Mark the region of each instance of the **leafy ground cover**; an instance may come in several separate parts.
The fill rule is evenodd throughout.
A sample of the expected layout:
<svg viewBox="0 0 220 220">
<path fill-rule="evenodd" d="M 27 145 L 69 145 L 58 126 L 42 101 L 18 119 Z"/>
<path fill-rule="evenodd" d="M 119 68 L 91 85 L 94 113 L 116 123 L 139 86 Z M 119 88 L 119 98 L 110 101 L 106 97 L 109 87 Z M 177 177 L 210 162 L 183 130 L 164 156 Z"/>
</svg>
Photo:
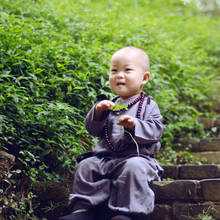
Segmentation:
<svg viewBox="0 0 220 220">
<path fill-rule="evenodd" d="M 213 82 L 218 78 L 219 66 L 219 15 L 205 14 L 193 4 L 178 0 L 155 0 L 149 1 L 139 0 L 135 1 L 119 0 L 98 1 L 90 0 L 66 1 L 52 0 L 17 0 L 12 2 L 8 0 L 2 0 L 0 7 L 0 148 L 16 156 L 15 179 L 27 179 L 22 189 L 16 189 L 16 194 L 12 189 L 13 184 L 5 182 L 2 187 L 8 187 L 10 195 L 2 191 L 2 210 L 5 214 L 12 213 L 17 216 L 24 216 L 28 219 L 34 216 L 34 207 L 29 207 L 25 201 L 21 206 L 18 201 L 21 195 L 30 202 L 34 196 L 30 193 L 24 195 L 23 189 L 33 181 L 60 181 L 70 178 L 74 170 L 75 156 L 87 150 L 91 149 L 95 141 L 86 132 L 84 125 L 84 116 L 96 101 L 98 95 L 104 94 L 112 99 L 113 95 L 110 90 L 108 81 L 109 59 L 116 50 L 127 45 L 132 45 L 144 49 L 149 55 L 151 62 L 151 79 L 145 88 L 145 92 L 153 96 L 159 104 L 167 129 L 162 141 L 162 152 L 157 158 L 163 163 L 174 163 L 177 156 L 187 158 L 181 161 L 190 162 L 195 162 L 187 152 L 182 152 L 179 156 L 172 148 L 175 138 L 197 136 L 201 138 L 204 134 L 202 126 L 194 120 L 201 112 L 208 112 L 211 102 Z"/>
</svg>

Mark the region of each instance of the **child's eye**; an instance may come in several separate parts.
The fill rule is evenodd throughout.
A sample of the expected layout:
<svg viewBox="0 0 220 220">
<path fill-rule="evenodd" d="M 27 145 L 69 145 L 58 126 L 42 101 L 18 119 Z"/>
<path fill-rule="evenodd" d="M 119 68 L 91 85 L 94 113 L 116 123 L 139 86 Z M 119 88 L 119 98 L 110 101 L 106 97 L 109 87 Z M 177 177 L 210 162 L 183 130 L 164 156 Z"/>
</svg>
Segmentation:
<svg viewBox="0 0 220 220">
<path fill-rule="evenodd" d="M 117 73 L 117 69 L 113 69 L 112 68 L 111 73 Z"/>
<path fill-rule="evenodd" d="M 132 71 L 132 69 L 130 68 L 126 68 L 125 71 L 128 72 Z"/>
</svg>

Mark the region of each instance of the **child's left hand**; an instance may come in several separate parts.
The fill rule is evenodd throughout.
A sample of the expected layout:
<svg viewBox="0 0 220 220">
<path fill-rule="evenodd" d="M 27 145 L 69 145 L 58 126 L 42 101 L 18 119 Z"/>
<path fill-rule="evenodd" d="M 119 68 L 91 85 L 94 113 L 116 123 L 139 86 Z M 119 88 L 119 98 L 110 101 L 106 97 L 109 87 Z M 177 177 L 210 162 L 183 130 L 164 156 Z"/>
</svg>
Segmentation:
<svg viewBox="0 0 220 220">
<path fill-rule="evenodd" d="M 134 130 L 135 126 L 135 121 L 133 117 L 129 115 L 124 115 L 120 116 L 120 117 L 117 123 L 117 124 L 123 126 L 128 129 L 133 130 Z"/>
</svg>

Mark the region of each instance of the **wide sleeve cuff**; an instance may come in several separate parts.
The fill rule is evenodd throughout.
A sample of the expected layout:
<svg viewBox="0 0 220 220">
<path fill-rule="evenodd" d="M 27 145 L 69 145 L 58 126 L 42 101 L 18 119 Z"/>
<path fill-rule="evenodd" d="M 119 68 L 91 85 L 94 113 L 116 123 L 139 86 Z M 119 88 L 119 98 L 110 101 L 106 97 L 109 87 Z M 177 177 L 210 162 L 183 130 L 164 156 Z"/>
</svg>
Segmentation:
<svg viewBox="0 0 220 220">
<path fill-rule="evenodd" d="M 106 122 L 107 114 L 104 115 L 102 119 L 102 120 L 99 121 L 95 120 L 94 116 L 95 114 L 95 108 L 96 104 L 88 113 L 85 120 L 85 126 L 87 130 L 91 135 L 96 136 L 100 136 L 104 128 L 105 122 Z"/>
</svg>

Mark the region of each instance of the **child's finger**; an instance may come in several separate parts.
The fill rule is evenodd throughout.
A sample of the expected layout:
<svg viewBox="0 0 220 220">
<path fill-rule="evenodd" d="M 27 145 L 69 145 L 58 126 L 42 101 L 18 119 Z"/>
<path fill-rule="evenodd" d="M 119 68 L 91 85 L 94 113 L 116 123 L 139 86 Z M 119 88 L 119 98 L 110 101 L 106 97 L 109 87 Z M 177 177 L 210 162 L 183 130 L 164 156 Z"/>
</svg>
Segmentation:
<svg viewBox="0 0 220 220">
<path fill-rule="evenodd" d="M 129 118 L 128 121 L 129 123 L 133 122 L 133 119 Z"/>
<path fill-rule="evenodd" d="M 131 116 L 127 115 L 124 115 L 120 117 L 118 121 L 118 124 L 129 122 L 133 122 L 131 121 L 133 120 Z"/>
<path fill-rule="evenodd" d="M 116 104 L 110 101 L 108 101 L 108 107 L 114 106 Z"/>
<path fill-rule="evenodd" d="M 100 102 L 99 102 L 96 107 L 96 110 L 101 111 L 108 110 L 112 105 L 113 107 L 114 103 L 108 100 L 104 100 Z"/>
</svg>

